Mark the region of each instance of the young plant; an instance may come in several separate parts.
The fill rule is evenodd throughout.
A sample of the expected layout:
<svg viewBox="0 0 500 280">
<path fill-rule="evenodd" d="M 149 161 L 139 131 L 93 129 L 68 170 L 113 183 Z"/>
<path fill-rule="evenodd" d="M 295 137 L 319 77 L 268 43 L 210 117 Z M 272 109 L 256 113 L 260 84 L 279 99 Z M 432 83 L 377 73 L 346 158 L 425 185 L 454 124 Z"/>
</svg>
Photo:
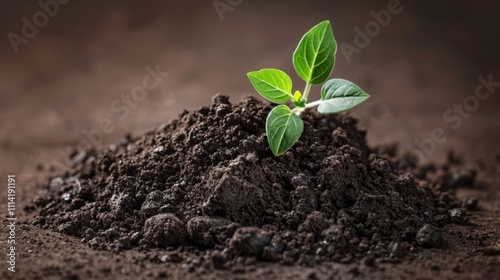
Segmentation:
<svg viewBox="0 0 500 280">
<path fill-rule="evenodd" d="M 350 81 L 342 79 L 332 79 L 326 82 L 331 73 L 334 66 L 337 47 L 329 21 L 324 21 L 315 26 L 304 35 L 298 45 L 293 55 L 293 64 L 297 73 L 306 83 L 303 93 L 297 90 L 292 94 L 292 79 L 284 72 L 277 69 L 265 69 L 248 73 L 248 78 L 258 93 L 271 102 L 279 104 L 284 104 L 291 100 L 295 108 L 291 109 L 286 105 L 279 105 L 272 109 L 266 120 L 266 132 L 271 150 L 277 156 L 284 153 L 292 147 L 300 137 L 303 131 L 303 122 L 299 115 L 306 109 L 316 107 L 321 114 L 332 114 L 347 110 L 366 100 L 370 96 L 359 87 Z M 310 103 L 307 102 L 312 85 L 320 85 L 324 83 L 321 89 L 321 99 Z"/>
</svg>

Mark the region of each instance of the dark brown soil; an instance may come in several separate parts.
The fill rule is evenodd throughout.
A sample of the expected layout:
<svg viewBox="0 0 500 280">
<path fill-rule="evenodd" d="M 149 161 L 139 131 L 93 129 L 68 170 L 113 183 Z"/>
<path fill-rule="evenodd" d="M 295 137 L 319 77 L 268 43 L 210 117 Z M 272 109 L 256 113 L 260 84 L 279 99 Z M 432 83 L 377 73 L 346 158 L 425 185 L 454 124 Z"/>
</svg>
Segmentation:
<svg viewBox="0 0 500 280">
<path fill-rule="evenodd" d="M 441 235 L 442 227 L 448 223 L 467 224 L 466 206 L 471 212 L 477 208 L 477 200 L 462 202 L 455 199 L 454 188 L 475 185 L 476 171 L 458 167 L 456 156 L 450 156 L 450 162 L 445 166 L 419 165 L 408 155 L 398 156 L 396 146 L 370 148 L 365 141 L 365 131 L 357 129 L 357 120 L 347 115 L 324 116 L 312 111 L 304 113 L 305 129 L 299 141 L 290 151 L 279 157 L 274 157 L 268 148 L 264 128 L 265 119 L 272 106 L 248 97 L 238 104 L 231 104 L 226 96 L 215 96 L 211 105 L 192 112 L 186 111 L 173 121 L 143 135 L 125 137 L 120 143 L 101 150 L 74 151 L 71 155 L 71 169 L 52 177 L 41 186 L 44 190 L 26 210 L 35 212 L 34 225 L 77 237 L 94 249 L 120 251 L 134 248 L 167 248 L 170 253 L 152 257 L 157 262 L 183 262 L 193 270 L 198 268 L 219 269 L 240 267 L 260 261 L 312 266 L 327 261 L 350 263 L 362 260 L 369 266 L 377 262 L 399 262 L 426 248 L 447 246 Z"/>
<path fill-rule="evenodd" d="M 210 103 L 211 96 L 218 92 L 230 95 L 233 102 L 255 93 L 245 74 L 263 67 L 275 67 L 291 74 L 296 86 L 300 86 L 290 57 L 306 28 L 326 19 L 332 20 L 337 43 L 355 45 L 358 29 L 363 30 L 394 1 L 289 1 L 216 1 L 222 3 L 242 3 L 219 18 L 212 1 L 150 1 L 112 0 L 108 1 L 70 1 L 32 38 L 15 54 L 7 36 L 0 46 L 0 216 L 5 217 L 7 192 L 4 187 L 9 174 L 16 174 L 17 257 L 15 274 L 7 270 L 8 229 L 4 218 L 0 230 L 0 279 L 97 279 L 101 280 L 136 279 L 325 279 L 403 279 L 500 280 L 500 131 L 498 121 L 499 87 L 473 112 L 464 113 L 458 129 L 444 119 L 443 114 L 468 100 L 477 91 L 479 76 L 500 82 L 500 39 L 497 21 L 498 1 L 399 1 L 403 11 L 391 17 L 391 22 L 370 39 L 369 45 L 349 56 L 339 47 L 334 75 L 354 81 L 370 93 L 371 99 L 349 112 L 359 120 L 359 127 L 366 127 L 369 146 L 398 142 L 401 156 L 394 156 L 392 147 L 372 148 L 372 152 L 389 161 L 395 174 L 405 169 L 420 181 L 429 181 L 438 201 L 447 201 L 446 191 L 452 200 L 440 209 L 466 209 L 466 222 L 456 223 L 442 216 L 428 224 L 413 241 L 400 241 L 401 256 L 377 257 L 362 251 L 349 263 L 313 259 L 306 249 L 293 266 L 280 261 L 265 261 L 264 257 L 238 256 L 233 248 L 245 248 L 236 242 L 225 252 L 230 242 L 212 238 L 223 234 L 217 229 L 195 237 L 193 230 L 208 223 L 203 217 L 189 223 L 176 214 L 187 229 L 184 245 L 162 248 L 151 245 L 130 244 L 130 248 L 114 252 L 122 242 L 101 241 L 95 244 L 106 249 L 93 249 L 83 237 L 56 232 L 58 225 L 53 217 L 46 216 L 46 229 L 32 224 L 42 208 L 33 209 L 33 198 L 45 195 L 47 178 L 68 176 L 55 175 L 48 166 L 63 167 L 71 149 L 90 142 L 82 131 L 98 131 L 103 118 L 112 120 L 114 130 L 106 131 L 95 146 L 101 149 L 117 143 L 117 153 L 125 154 L 119 140 L 129 132 L 137 142 L 145 131 L 176 117 L 184 108 L 193 110 Z M 141 102 L 132 104 L 126 116 L 113 114 L 109 107 L 118 99 L 123 106 L 122 97 L 143 82 L 146 66 L 157 67 L 172 74 Z M 30 20 L 40 9 L 39 1 L 3 1 L 1 34 L 21 34 L 24 16 Z M 447 141 L 435 144 L 435 150 L 423 156 L 415 140 L 429 140 L 437 127 L 446 130 Z M 413 151 L 431 165 L 421 164 L 415 169 L 409 159 L 396 164 L 406 151 Z M 256 153 L 259 165 L 275 159 L 265 151 Z M 450 186 L 469 181 L 473 174 L 467 166 L 477 170 L 473 186 Z M 401 246 L 419 241 L 424 244 L 409 252 Z M 444 246 L 427 248 L 425 240 L 440 240 Z M 456 222 L 463 221 L 462 210 L 449 211 Z M 211 219 L 211 224 L 227 229 L 227 221 Z M 391 232 L 380 241 L 386 246 L 397 234 Z M 91 188 L 91 194 L 105 194 L 106 184 L 101 182 L 101 190 Z M 99 161 L 104 154 L 95 150 L 87 155 Z M 347 255 L 358 248 L 349 244 L 340 255 Z M 51 195 L 59 198 L 57 183 L 55 179 Z M 191 240 L 213 240 L 202 247 Z M 287 242 L 290 248 L 296 248 L 293 235 Z M 346 117 L 340 117 L 332 122 L 342 125 Z M 69 215 L 60 204 L 58 215 Z M 168 215 L 154 219 L 177 221 Z M 456 152 L 445 160 L 448 149 Z M 73 198 L 74 207 L 88 200 L 77 201 Z M 164 237 L 162 242 L 180 242 Z M 304 175 L 315 173 L 305 167 Z M 283 223 L 295 235 L 298 231 Z M 187 210 L 176 206 L 176 213 Z M 82 160 L 72 156 L 74 164 Z M 101 206 L 111 208 L 97 198 Z M 285 231 L 259 227 L 267 231 Z M 310 96 L 320 95 L 317 89 Z M 427 220 L 417 212 L 418 219 Z M 27 206 L 32 212 L 21 211 Z M 324 131 L 331 135 L 333 128 Z"/>
</svg>

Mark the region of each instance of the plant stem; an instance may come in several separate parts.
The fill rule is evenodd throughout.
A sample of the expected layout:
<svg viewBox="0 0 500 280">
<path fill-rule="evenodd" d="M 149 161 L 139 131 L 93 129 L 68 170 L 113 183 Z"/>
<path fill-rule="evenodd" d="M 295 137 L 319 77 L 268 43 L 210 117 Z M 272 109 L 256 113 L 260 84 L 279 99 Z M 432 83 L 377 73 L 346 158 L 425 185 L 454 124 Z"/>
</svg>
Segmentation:
<svg viewBox="0 0 500 280">
<path fill-rule="evenodd" d="M 319 106 L 322 101 L 323 100 L 319 100 L 312 102 L 308 104 L 306 104 L 305 108 L 312 108 L 318 106 Z"/>
<path fill-rule="evenodd" d="M 300 116 L 300 114 L 306 109 L 304 108 L 296 107 L 291 110 L 291 111 L 299 116 Z"/>
<path fill-rule="evenodd" d="M 313 108 L 320 105 L 322 101 L 323 100 L 319 100 L 306 104 L 306 106 L 302 108 L 298 107 L 295 107 L 293 110 L 292 108 L 292 113 L 294 113 L 300 116 L 302 112 L 309 108 Z"/>
<path fill-rule="evenodd" d="M 307 104 L 307 100 L 312 84 L 311 84 L 308 82 L 306 82 L 306 84 L 303 95 L 302 96 L 302 101 L 303 99 L 306 103 L 306 106 L 303 108 L 297 107 L 293 109 L 292 108 L 292 113 L 296 113 L 299 117 L 303 111 L 308 108 L 312 108 L 317 106 L 320 104 L 321 100 L 316 101 L 309 104 Z"/>
<path fill-rule="evenodd" d="M 307 99 L 312 85 L 308 82 L 306 82 L 306 84 L 302 98 L 302 100 L 306 101 L 307 103 Z"/>
</svg>

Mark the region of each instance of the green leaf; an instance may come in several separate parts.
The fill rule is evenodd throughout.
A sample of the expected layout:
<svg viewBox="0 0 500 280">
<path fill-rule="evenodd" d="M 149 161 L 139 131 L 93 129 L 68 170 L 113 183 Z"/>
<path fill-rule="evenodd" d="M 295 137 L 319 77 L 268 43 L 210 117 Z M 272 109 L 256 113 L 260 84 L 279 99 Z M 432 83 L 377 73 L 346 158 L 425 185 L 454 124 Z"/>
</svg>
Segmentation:
<svg viewBox="0 0 500 280">
<path fill-rule="evenodd" d="M 296 90 L 293 96 L 293 101 L 300 101 L 302 98 L 302 93 L 301 95 L 300 91 Z"/>
<path fill-rule="evenodd" d="M 280 104 L 284 103 L 288 101 L 293 97 L 291 93 L 292 89 L 292 81 L 290 77 L 284 72 L 280 70 L 276 69 L 263 69 L 261 70 L 248 73 L 247 75 L 250 81 L 258 93 L 271 102 Z"/>
<path fill-rule="evenodd" d="M 341 112 L 349 109 L 361 103 L 370 97 L 370 96 L 359 87 L 353 83 L 347 80 L 341 79 L 331 79 L 324 84 L 321 91 L 321 101 L 318 108 L 318 112 L 325 114 L 331 114 Z"/>
<path fill-rule="evenodd" d="M 327 80 L 331 73 L 335 62 L 335 54 L 337 49 L 337 45 L 334 38 L 331 25 L 329 21 L 323 21 L 314 27 L 304 35 L 293 55 L 293 62 L 295 69 L 299 76 L 307 82 L 316 85 L 322 84 Z"/>
<path fill-rule="evenodd" d="M 294 93 L 293 98 L 293 102 L 296 107 L 304 108 L 306 105 L 306 100 L 302 99 L 302 94 L 298 90 Z"/>
<path fill-rule="evenodd" d="M 277 156 L 284 153 L 294 145 L 299 138 L 303 131 L 303 122 L 300 117 L 291 111 L 290 108 L 285 105 L 279 105 L 271 110 L 266 121 L 266 131 L 269 145 L 273 153 Z"/>
</svg>

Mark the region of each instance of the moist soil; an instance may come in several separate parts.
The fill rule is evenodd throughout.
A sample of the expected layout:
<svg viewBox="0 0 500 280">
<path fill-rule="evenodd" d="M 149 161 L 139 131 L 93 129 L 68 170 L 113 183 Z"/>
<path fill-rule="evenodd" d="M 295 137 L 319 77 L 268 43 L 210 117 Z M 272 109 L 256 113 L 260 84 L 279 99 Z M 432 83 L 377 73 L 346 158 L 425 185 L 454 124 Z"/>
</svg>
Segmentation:
<svg viewBox="0 0 500 280">
<path fill-rule="evenodd" d="M 416 260 L 426 251 L 445 250 L 450 244 L 448 236 L 453 225 L 471 226 L 470 215 L 479 209 L 477 198 L 457 199 L 456 189 L 477 187 L 477 170 L 464 167 L 459 157 L 451 152 L 445 165 L 419 164 L 412 154 L 398 154 L 396 145 L 369 147 L 365 139 L 366 132 L 357 127 L 357 120 L 346 114 L 323 116 L 311 110 L 303 113 L 304 133 L 293 149 L 278 157 L 273 156 L 268 146 L 264 128 L 266 117 L 272 106 L 248 97 L 237 104 L 231 104 L 226 96 L 214 96 L 211 105 L 192 112 L 185 111 L 176 119 L 142 135 L 124 137 L 120 143 L 101 149 L 74 150 L 70 156 L 70 168 L 45 180 L 39 187 L 42 191 L 25 210 L 31 213 L 28 228 L 37 231 L 36 227 L 75 237 L 93 250 L 110 251 L 115 255 L 143 252 L 148 262 L 178 264 L 191 273 L 211 271 L 252 272 L 263 263 L 325 268 L 325 264 L 336 263 L 353 265 L 346 271 L 355 277 L 363 274 L 358 266 L 373 269 L 384 263 L 392 264 Z M 480 254 L 498 256 L 499 246 L 490 246 Z M 488 231 L 481 239 L 486 247 L 494 232 Z M 463 268 L 457 263 L 448 269 L 458 273 Z M 466 237 L 473 239 L 480 235 L 470 232 Z M 155 276 L 168 276 L 166 272 L 158 272 Z M 150 270 L 146 276 L 154 275 Z"/>
</svg>

